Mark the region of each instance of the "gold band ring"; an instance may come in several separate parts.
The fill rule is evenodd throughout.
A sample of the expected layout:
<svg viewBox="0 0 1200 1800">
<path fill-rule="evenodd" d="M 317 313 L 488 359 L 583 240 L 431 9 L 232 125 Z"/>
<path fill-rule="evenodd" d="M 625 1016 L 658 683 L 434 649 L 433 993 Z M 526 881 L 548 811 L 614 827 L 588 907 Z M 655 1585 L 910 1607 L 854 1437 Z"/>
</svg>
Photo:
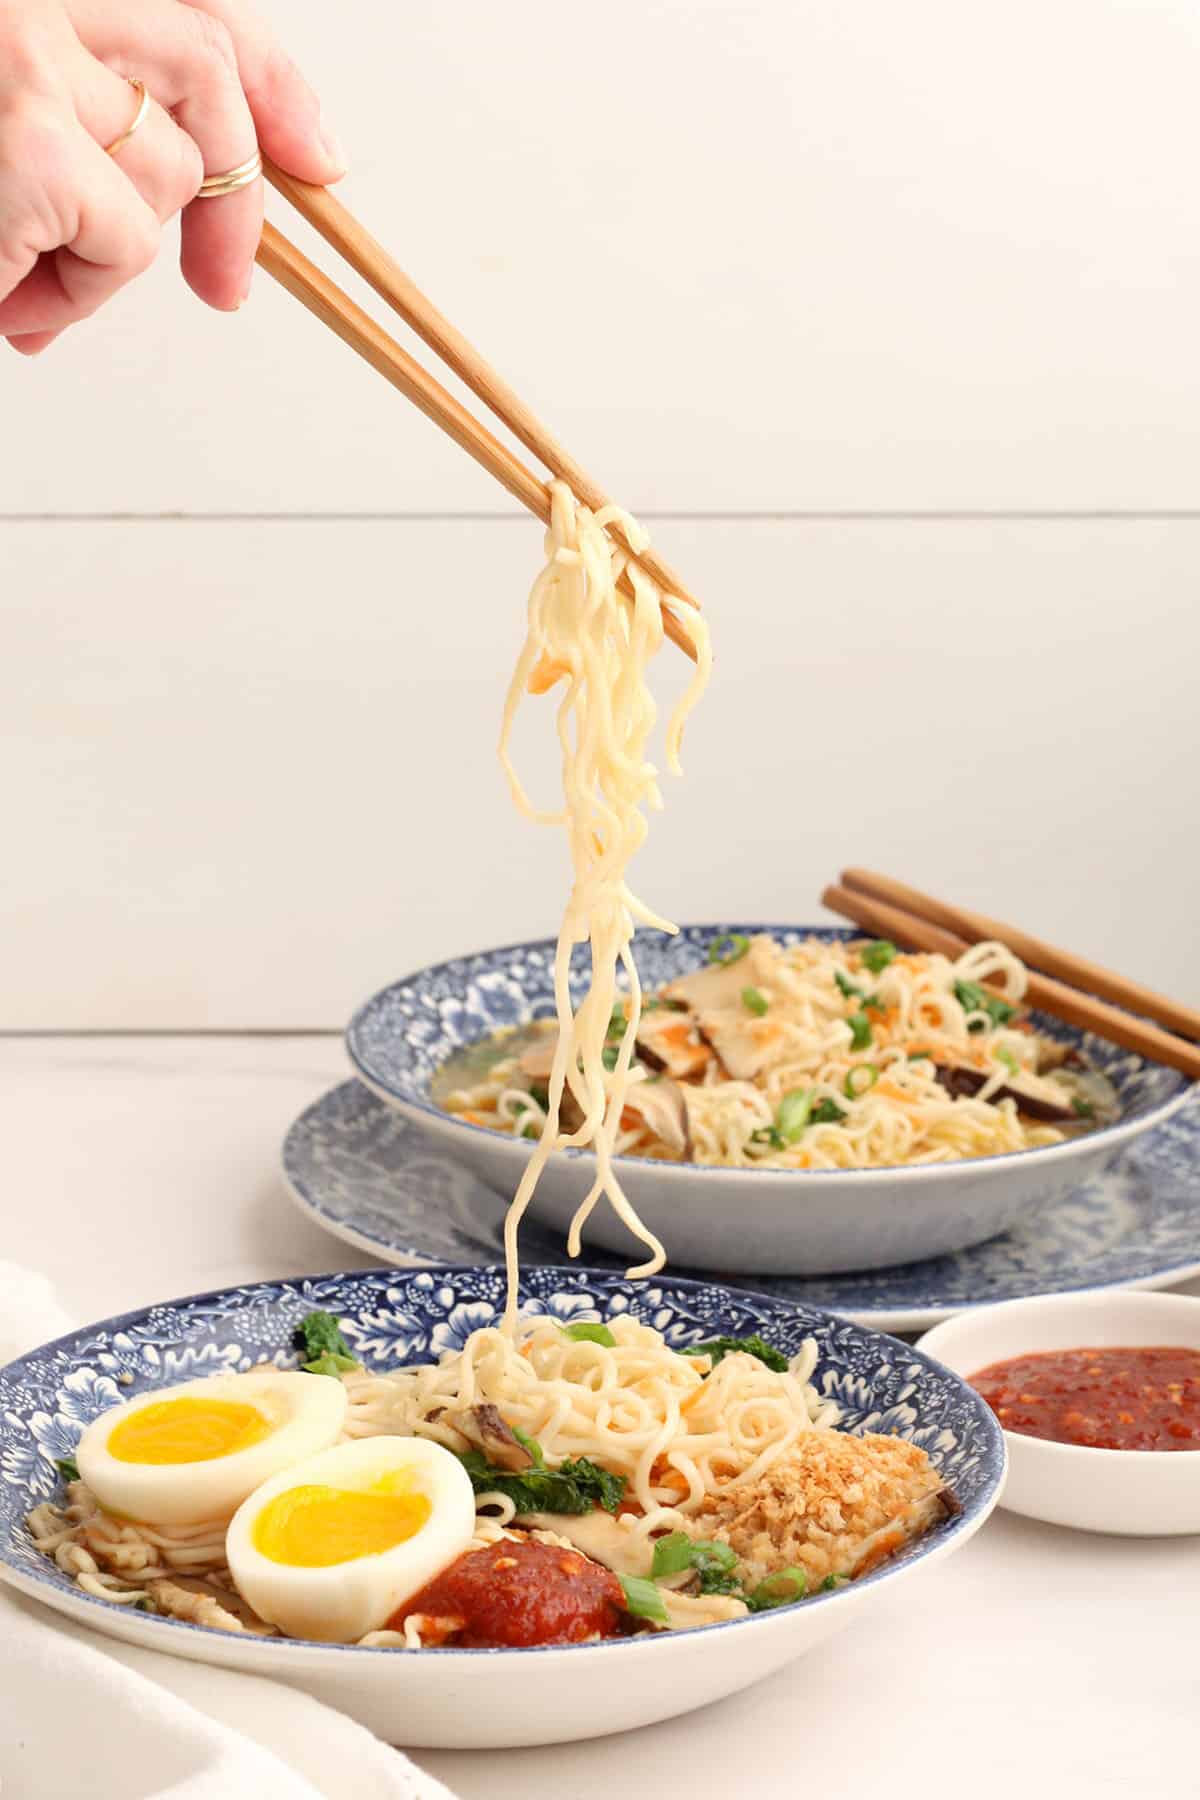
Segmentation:
<svg viewBox="0 0 1200 1800">
<path fill-rule="evenodd" d="M 129 142 L 141 127 L 149 113 L 151 102 L 150 96 L 143 81 L 129 77 L 127 82 L 139 95 L 139 103 L 132 122 L 125 131 L 106 147 L 106 153 L 110 156 L 116 156 Z"/>
<path fill-rule="evenodd" d="M 261 152 L 256 149 L 255 154 L 242 164 L 227 172 L 210 176 L 205 179 L 198 191 L 197 198 L 213 198 L 226 196 L 248 186 L 260 177 L 263 168 Z"/>
</svg>

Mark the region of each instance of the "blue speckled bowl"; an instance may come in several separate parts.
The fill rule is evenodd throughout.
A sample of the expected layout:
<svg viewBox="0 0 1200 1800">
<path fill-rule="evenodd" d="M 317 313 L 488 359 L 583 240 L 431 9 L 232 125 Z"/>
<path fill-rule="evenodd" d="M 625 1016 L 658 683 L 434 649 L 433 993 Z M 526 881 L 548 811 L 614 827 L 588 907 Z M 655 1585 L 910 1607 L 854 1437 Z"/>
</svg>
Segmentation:
<svg viewBox="0 0 1200 1800">
<path fill-rule="evenodd" d="M 1081 1185 L 1122 1146 L 1171 1115 L 1185 1101 L 1190 1086 L 1183 1076 L 1060 1023 L 1039 1017 L 1041 1029 L 1080 1048 L 1115 1084 L 1123 1106 L 1119 1122 L 1062 1145 L 948 1164 L 867 1171 L 732 1170 L 620 1158 L 621 1183 L 644 1221 L 662 1238 L 674 1260 L 693 1268 L 754 1274 L 821 1274 L 889 1267 L 955 1252 L 986 1240 Z M 460 957 L 410 975 L 374 996 L 355 1014 L 346 1033 L 348 1053 L 358 1075 L 374 1092 L 438 1135 L 447 1148 L 493 1189 L 508 1197 L 515 1189 L 532 1145 L 444 1113 L 429 1096 L 432 1077 L 447 1057 L 499 1027 L 553 1014 L 553 941 L 541 940 Z M 731 932 L 769 934 L 787 945 L 812 935 L 831 942 L 862 935 L 852 929 L 723 922 L 685 927 L 676 935 L 640 932 L 635 945 L 643 984 L 651 989 L 702 966 L 713 938 Z M 588 1151 L 561 1150 L 551 1157 L 537 1192 L 537 1215 L 563 1232 L 593 1178 L 594 1158 Z M 642 1251 L 610 1209 L 600 1204 L 588 1224 L 588 1237 L 621 1256 L 641 1259 Z M 577 952 L 572 981 L 578 996 L 586 986 L 586 955 Z"/>
<path fill-rule="evenodd" d="M 811 1335 L 818 1344 L 817 1387 L 838 1401 L 845 1429 L 898 1434 L 922 1445 L 958 1495 L 963 1510 L 859 1582 L 792 1608 L 667 1636 L 536 1650 L 408 1652 L 253 1638 L 136 1613 L 83 1593 L 34 1549 L 24 1524 L 28 1512 L 60 1487 L 53 1459 L 71 1454 L 84 1427 L 103 1410 L 128 1396 L 204 1374 L 242 1370 L 264 1359 L 293 1366 L 292 1332 L 301 1317 L 316 1306 L 335 1312 L 362 1360 L 378 1369 L 434 1358 L 461 1345 L 471 1330 L 496 1322 L 503 1302 L 502 1270 L 452 1268 L 358 1273 L 266 1283 L 169 1302 L 70 1334 L 0 1369 L 0 1576 L 34 1598 L 92 1627 L 144 1647 L 288 1680 L 349 1713 L 385 1739 L 412 1745 L 474 1747 L 556 1742 L 623 1730 L 706 1705 L 755 1681 L 837 1631 L 898 1583 L 911 1581 L 973 1536 L 996 1504 L 1005 1468 L 1004 1437 L 987 1405 L 958 1377 L 900 1342 L 817 1310 L 700 1282 L 663 1279 L 637 1285 L 609 1272 L 545 1268 L 524 1271 L 523 1309 L 566 1318 L 634 1313 L 679 1345 L 720 1334 L 759 1331 L 790 1355 Z"/>
</svg>

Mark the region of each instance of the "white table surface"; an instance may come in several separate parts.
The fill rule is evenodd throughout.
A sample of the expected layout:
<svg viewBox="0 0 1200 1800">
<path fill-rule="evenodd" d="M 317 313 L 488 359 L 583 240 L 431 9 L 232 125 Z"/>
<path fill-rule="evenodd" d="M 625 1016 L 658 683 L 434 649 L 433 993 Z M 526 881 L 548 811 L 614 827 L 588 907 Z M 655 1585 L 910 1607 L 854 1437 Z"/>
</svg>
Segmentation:
<svg viewBox="0 0 1200 1800">
<path fill-rule="evenodd" d="M 781 1800 L 809 1791 L 843 1800 L 878 1800 L 879 1795 L 960 1790 L 972 1800 L 1128 1795 L 1177 1800 L 1200 1793 L 1196 1643 L 1200 1617 L 1200 1538 L 1155 1541 L 1087 1536 L 997 1515 L 961 1554 L 809 1659 L 720 1706 L 633 1734 L 557 1748 L 493 1753 L 420 1752 L 417 1758 L 467 1800 L 611 1800 L 613 1793 L 707 1792 Z M 346 1069 L 336 1037 L 0 1038 L 0 1167 L 3 1173 L 3 1255 L 46 1271 L 81 1322 L 171 1296 L 252 1279 L 368 1266 L 369 1261 L 298 1216 L 277 1173 L 279 1143 L 293 1116 Z"/>
</svg>

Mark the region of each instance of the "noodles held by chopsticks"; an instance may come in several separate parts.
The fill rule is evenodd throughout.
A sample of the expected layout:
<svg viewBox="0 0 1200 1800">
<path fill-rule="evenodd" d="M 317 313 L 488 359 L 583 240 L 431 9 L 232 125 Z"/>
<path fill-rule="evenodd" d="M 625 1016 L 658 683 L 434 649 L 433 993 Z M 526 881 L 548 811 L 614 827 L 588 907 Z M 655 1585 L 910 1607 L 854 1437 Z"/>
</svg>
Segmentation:
<svg viewBox="0 0 1200 1800">
<path fill-rule="evenodd" d="M 548 1156 L 559 1146 L 592 1146 L 597 1158 L 596 1179 L 573 1219 L 567 1248 L 577 1256 L 584 1222 L 602 1194 L 651 1254 L 631 1275 L 649 1275 L 664 1266 L 665 1248 L 637 1217 L 612 1169 L 612 1157 L 629 1083 L 642 997 L 630 943 L 637 923 L 675 931 L 634 896 L 626 882 L 627 866 L 647 835 L 646 809 L 662 807 L 657 772 L 645 753 L 658 712 L 647 682 L 649 664 L 664 638 L 660 590 L 629 558 L 609 530 L 619 531 L 635 553 L 647 538 L 629 514 L 611 506 L 594 515 L 560 482 L 554 482 L 545 566 L 530 592 L 527 635 L 507 695 L 499 751 L 517 807 L 534 821 L 566 828 L 574 876 L 554 960 L 559 1037 L 548 1089 L 547 1121 L 505 1218 L 509 1326 L 516 1310 L 518 1230 Z M 515 715 L 526 691 L 546 691 L 563 683 L 556 725 L 561 751 L 564 807 L 549 814 L 533 807 L 513 765 L 508 749 Z M 697 673 L 669 723 L 666 744 L 668 769 L 678 775 L 682 725 L 707 683 L 712 659 L 706 624 L 693 609 L 679 610 L 697 651 Z M 604 1067 L 605 1042 L 617 995 L 618 963 L 628 978 L 627 1022 L 613 1069 Z M 592 980 L 578 1008 L 572 1005 L 569 977 L 573 946 L 590 942 Z M 559 1130 L 559 1113 L 565 1089 L 583 1113 L 579 1127 L 568 1135 Z M 630 600 L 617 587 L 624 573 L 633 591 Z"/>
</svg>

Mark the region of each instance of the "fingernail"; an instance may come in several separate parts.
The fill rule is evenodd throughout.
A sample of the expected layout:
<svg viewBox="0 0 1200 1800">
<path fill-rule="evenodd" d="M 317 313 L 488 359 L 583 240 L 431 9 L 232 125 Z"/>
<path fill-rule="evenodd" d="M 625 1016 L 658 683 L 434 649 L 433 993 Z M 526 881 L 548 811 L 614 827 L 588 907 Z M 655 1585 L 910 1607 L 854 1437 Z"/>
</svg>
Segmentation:
<svg viewBox="0 0 1200 1800">
<path fill-rule="evenodd" d="M 345 149 L 337 134 L 322 121 L 319 130 L 322 145 L 330 161 L 343 173 L 348 169 L 349 163 Z"/>
<path fill-rule="evenodd" d="M 237 302 L 235 310 L 239 310 L 248 302 L 253 284 L 254 264 L 250 265 L 240 297 Z"/>
</svg>

